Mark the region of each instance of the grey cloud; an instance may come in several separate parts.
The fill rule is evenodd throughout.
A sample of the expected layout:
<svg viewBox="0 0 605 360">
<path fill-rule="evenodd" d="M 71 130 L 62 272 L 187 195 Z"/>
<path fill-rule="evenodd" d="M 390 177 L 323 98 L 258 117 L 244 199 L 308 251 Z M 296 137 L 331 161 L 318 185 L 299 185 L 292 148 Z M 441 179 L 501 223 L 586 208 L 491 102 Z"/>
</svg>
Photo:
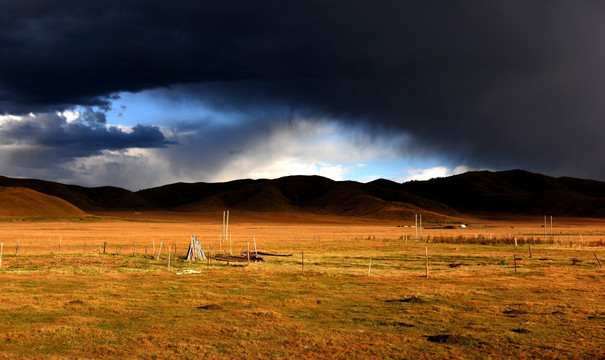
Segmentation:
<svg viewBox="0 0 605 360">
<path fill-rule="evenodd" d="M 85 112 L 83 117 L 71 122 L 56 114 L 40 114 L 34 117 L 27 116 L 19 120 L 7 120 L 0 124 L 0 145 L 17 145 L 8 151 L 13 160 L 11 164 L 22 167 L 43 167 L 67 161 L 79 157 L 85 157 L 99 154 L 105 150 L 122 150 L 130 148 L 155 148 L 167 146 L 173 142 L 166 139 L 157 126 L 134 125 L 131 132 L 126 132 L 118 128 L 101 126 L 97 123 L 104 121 L 104 116 L 95 113 L 89 114 Z"/>
</svg>

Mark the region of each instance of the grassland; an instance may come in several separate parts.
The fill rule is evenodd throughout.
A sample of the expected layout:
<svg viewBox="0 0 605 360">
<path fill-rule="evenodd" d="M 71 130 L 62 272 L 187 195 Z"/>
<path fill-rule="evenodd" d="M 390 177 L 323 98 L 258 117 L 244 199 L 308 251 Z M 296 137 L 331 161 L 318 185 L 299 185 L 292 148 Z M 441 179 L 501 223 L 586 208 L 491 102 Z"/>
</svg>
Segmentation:
<svg viewBox="0 0 605 360">
<path fill-rule="evenodd" d="M 255 358 L 484 358 L 605 358 L 605 272 L 598 266 L 595 255 L 605 264 L 605 248 L 595 245 L 605 234 L 605 222 L 594 219 L 556 219 L 552 237 L 545 238 L 540 219 L 527 218 L 482 220 L 468 219 L 468 229 L 423 229 L 423 239 L 415 239 L 415 229 L 396 227 L 405 223 L 297 214 L 255 214 L 235 212 L 231 216 L 232 252 L 240 254 L 255 237 L 259 251 L 294 255 L 287 257 L 265 257 L 266 262 L 249 264 L 193 263 L 182 261 L 192 231 L 199 237 L 205 249 L 217 253 L 222 225 L 221 213 L 94 214 L 100 218 L 76 219 L 72 221 L 0 222 L 0 240 L 4 243 L 0 283 L 0 358 L 80 359 L 140 358 L 144 359 Z M 512 243 L 476 244 L 470 240 L 482 237 L 496 239 L 532 239 L 541 241 Z M 159 259 L 152 258 L 153 245 L 165 244 Z M 425 250 L 429 255 L 429 278 L 425 278 Z M 167 248 L 171 248 L 171 267 L 168 271 Z M 187 268 L 201 273 L 177 275 Z M 228 242 L 221 243 L 222 251 L 228 251 Z M 105 254 L 98 251 L 107 242 Z M 434 242 L 435 238 L 455 241 Z M 518 258 L 515 274 L 514 257 Z M 302 251 L 305 261 L 302 272 Z"/>
</svg>

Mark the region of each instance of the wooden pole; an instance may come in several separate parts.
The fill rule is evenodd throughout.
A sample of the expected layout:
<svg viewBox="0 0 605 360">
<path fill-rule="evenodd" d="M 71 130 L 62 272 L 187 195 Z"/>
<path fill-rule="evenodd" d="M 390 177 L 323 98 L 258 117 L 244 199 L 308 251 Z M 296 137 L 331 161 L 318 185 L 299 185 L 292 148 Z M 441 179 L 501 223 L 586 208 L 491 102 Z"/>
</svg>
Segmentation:
<svg viewBox="0 0 605 360">
<path fill-rule="evenodd" d="M 602 271 L 603 268 L 600 261 L 595 252 L 593 252 L 593 254 L 598 263 L 599 266 Z"/>
<path fill-rule="evenodd" d="M 132 256 L 135 256 L 135 244 L 133 239 L 132 247 L 133 253 L 132 251 Z"/>
<path fill-rule="evenodd" d="M 418 214 L 415 214 L 415 240 L 419 239 L 418 238 Z"/>
<path fill-rule="evenodd" d="M 530 244 L 529 246 L 529 256 L 531 259 L 532 255 L 532 248 Z"/>
<path fill-rule="evenodd" d="M 372 263 L 372 259 L 370 256 L 369 265 L 368 272 L 368 276 L 372 275 L 371 274 L 371 267 Z"/>
<path fill-rule="evenodd" d="M 429 271 L 428 254 L 428 247 L 425 247 L 425 275 L 427 280 L 429 277 Z"/>
<path fill-rule="evenodd" d="M 103 254 L 104 254 L 106 253 L 107 241 L 104 241 L 103 250 Z"/>
<path fill-rule="evenodd" d="M 19 248 L 20 244 L 20 240 L 19 238 L 17 244 L 16 248 L 15 257 L 18 256 Z"/>
<path fill-rule="evenodd" d="M 253 236 L 253 240 L 254 246 L 255 256 L 258 256 L 256 243 L 255 236 Z"/>
<path fill-rule="evenodd" d="M 160 244 L 157 255 L 156 256 L 156 260 L 159 260 L 160 258 L 161 251 L 163 246 L 163 240 Z"/>
<path fill-rule="evenodd" d="M 516 247 L 517 245 L 517 237 L 514 237 L 514 243 Z"/>
<path fill-rule="evenodd" d="M 516 254 L 514 254 L 514 263 L 515 275 L 517 272 L 517 261 Z"/>
<path fill-rule="evenodd" d="M 59 247 L 58 252 L 61 252 L 62 248 L 62 237 L 60 237 L 59 243 Z"/>
<path fill-rule="evenodd" d="M 247 255 L 248 265 L 250 265 L 250 249 L 249 242 L 247 242 Z"/>
<path fill-rule="evenodd" d="M 232 255 L 231 248 L 231 235 L 229 231 L 229 210 L 227 210 L 226 215 L 226 226 L 225 230 L 226 232 L 226 236 L 230 236 L 230 256 Z"/>
</svg>

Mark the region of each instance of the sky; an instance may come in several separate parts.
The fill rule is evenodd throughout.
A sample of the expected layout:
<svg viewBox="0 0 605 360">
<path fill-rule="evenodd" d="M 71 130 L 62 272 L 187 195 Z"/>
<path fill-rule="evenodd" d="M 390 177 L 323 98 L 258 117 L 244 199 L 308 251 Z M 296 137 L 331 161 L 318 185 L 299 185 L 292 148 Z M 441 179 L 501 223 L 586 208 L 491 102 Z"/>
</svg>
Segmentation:
<svg viewBox="0 0 605 360">
<path fill-rule="evenodd" d="M 43 179 L 87 186 L 113 185 L 135 190 L 177 182 L 216 182 L 247 178 L 274 178 L 290 175 L 320 175 L 336 180 L 370 181 L 379 178 L 397 181 L 419 180 L 483 169 L 495 170 L 520 169 L 556 176 L 568 176 L 605 181 L 605 20 L 605 2 L 593 0 L 518 0 L 296 1 L 192 1 L 124 0 L 107 1 L 23 0 L 0 2 L 0 175 Z"/>
</svg>

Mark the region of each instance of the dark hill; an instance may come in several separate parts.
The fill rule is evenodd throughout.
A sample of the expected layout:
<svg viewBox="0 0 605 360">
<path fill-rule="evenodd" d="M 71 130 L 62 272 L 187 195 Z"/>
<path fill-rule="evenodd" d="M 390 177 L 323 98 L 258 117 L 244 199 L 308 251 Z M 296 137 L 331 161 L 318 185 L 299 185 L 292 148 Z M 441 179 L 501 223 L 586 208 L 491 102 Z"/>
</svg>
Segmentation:
<svg viewBox="0 0 605 360">
<path fill-rule="evenodd" d="M 156 207 L 183 211 L 194 210 L 218 210 L 226 208 L 256 211 L 290 212 L 301 211 L 323 214 L 395 219 L 408 218 L 415 212 L 420 212 L 422 207 L 428 209 L 427 215 L 434 212 L 449 215 L 457 215 L 456 211 L 444 205 L 412 195 L 399 190 L 392 190 L 372 185 L 349 181 L 335 181 L 317 176 L 290 176 L 272 180 L 263 179 L 257 180 L 240 180 L 222 183 L 179 183 L 140 191 L 136 193 Z"/>
<path fill-rule="evenodd" d="M 21 187 L 31 189 L 40 193 L 57 197 L 66 201 L 85 211 L 100 210 L 120 210 L 144 208 L 150 208 L 153 206 L 142 198 L 134 193 L 125 189 L 110 186 L 90 188 L 74 185 L 66 185 L 54 182 L 34 179 L 19 179 L 0 176 L 0 186 L 7 187 Z"/>
<path fill-rule="evenodd" d="M 605 183 L 566 177 L 556 178 L 519 170 L 499 172 L 480 171 L 426 181 L 414 181 L 401 184 L 382 179 L 376 180 L 366 184 L 352 181 L 335 181 L 317 176 L 290 176 L 272 180 L 263 179 L 255 180 L 246 179 L 220 183 L 177 183 L 134 192 L 115 187 L 102 187 L 90 188 L 32 179 L 15 179 L 0 177 L 0 186 L 28 188 L 44 194 L 60 198 L 85 211 L 107 210 L 157 209 L 181 211 L 213 211 L 227 209 L 236 209 L 265 212 L 295 212 L 302 211 L 318 214 L 356 216 L 385 219 L 413 219 L 413 214 L 422 212 L 427 220 L 449 216 L 457 217 L 465 213 L 479 215 L 492 213 L 501 214 L 536 214 L 605 217 Z"/>
<path fill-rule="evenodd" d="M 470 172 L 450 177 L 434 179 L 426 181 L 413 181 L 402 184 L 399 189 L 421 197 L 445 204 L 463 213 L 502 213 L 541 214 L 579 216 L 605 216 L 605 183 L 589 180 L 576 179 L 567 177 L 556 178 L 520 170 L 493 172 L 486 171 Z"/>
</svg>

